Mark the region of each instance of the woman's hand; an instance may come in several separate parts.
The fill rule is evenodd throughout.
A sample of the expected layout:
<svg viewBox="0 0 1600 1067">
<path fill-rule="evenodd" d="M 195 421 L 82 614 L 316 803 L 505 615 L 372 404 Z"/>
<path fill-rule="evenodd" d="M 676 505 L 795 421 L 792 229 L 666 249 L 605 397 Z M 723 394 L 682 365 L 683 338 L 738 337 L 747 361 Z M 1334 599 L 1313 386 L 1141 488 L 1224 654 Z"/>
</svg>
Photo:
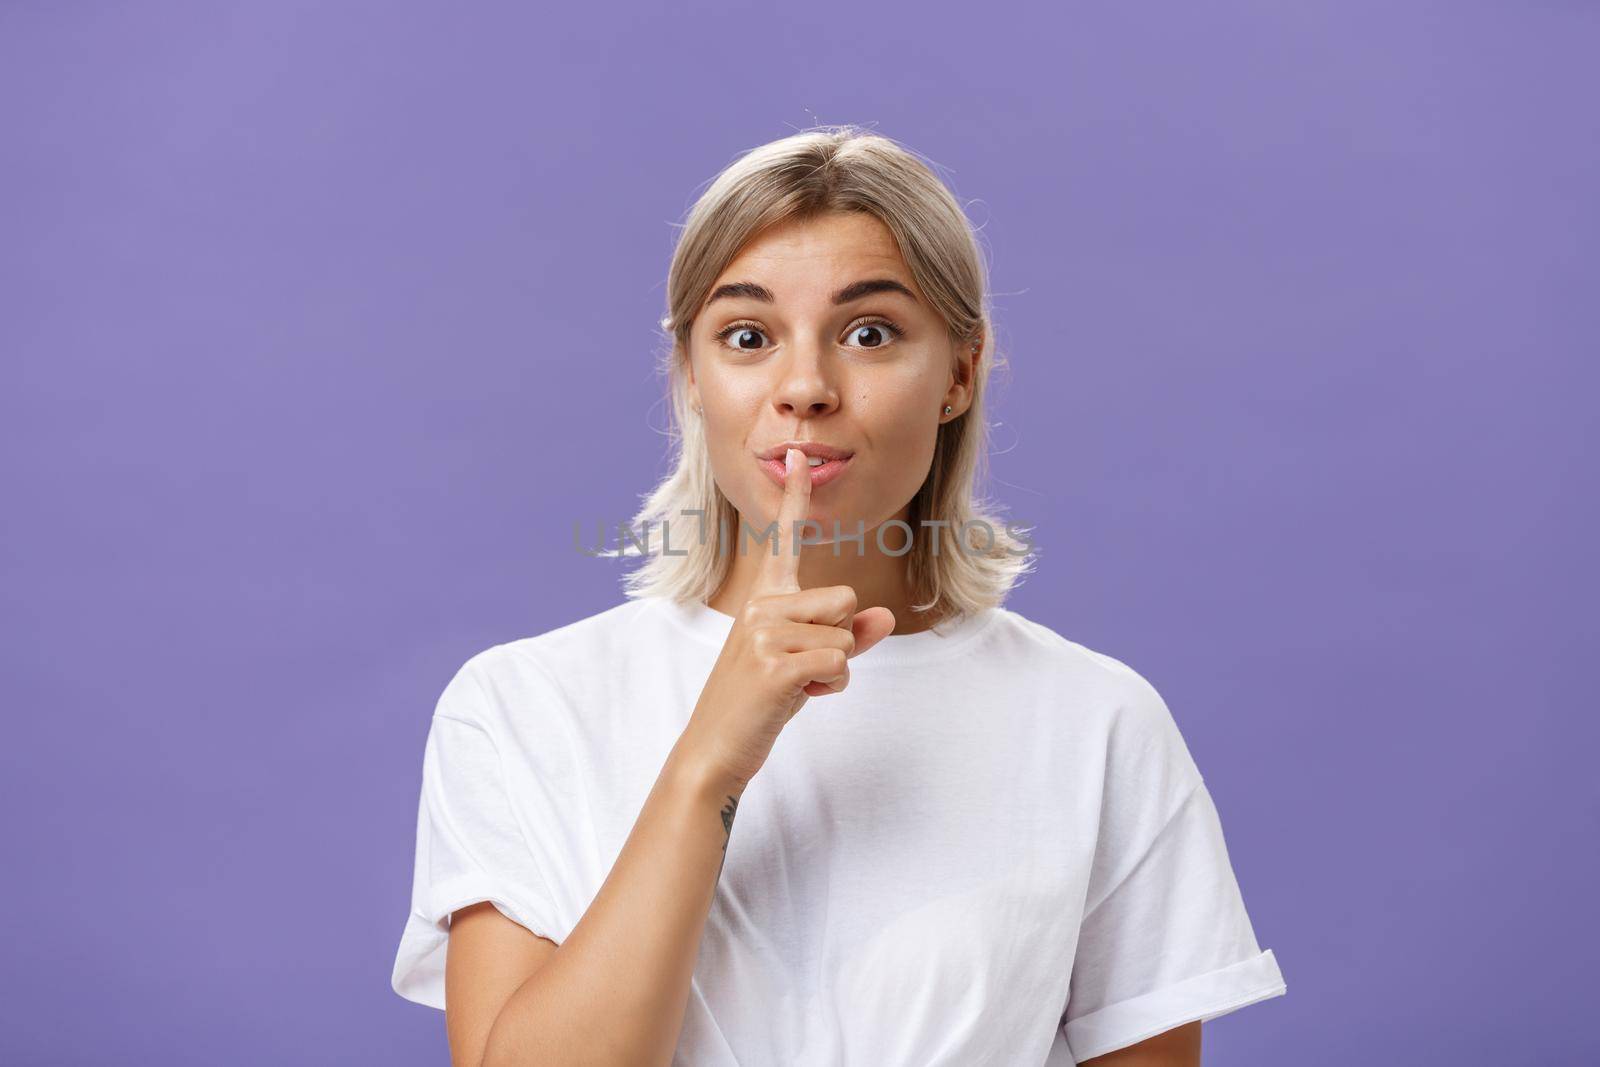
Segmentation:
<svg viewBox="0 0 1600 1067">
<path fill-rule="evenodd" d="M 786 457 L 786 483 L 777 521 L 779 541 L 778 554 L 766 557 L 747 601 L 739 613 L 683 735 L 688 745 L 708 761 L 710 772 L 740 792 L 765 762 L 780 732 L 810 697 L 842 692 L 849 683 L 848 659 L 864 652 L 893 631 L 895 619 L 889 608 L 874 607 L 858 613 L 856 593 L 848 584 L 802 590 L 798 581 L 799 551 L 793 531 L 809 510 L 811 477 L 804 453 L 791 448 Z"/>
</svg>

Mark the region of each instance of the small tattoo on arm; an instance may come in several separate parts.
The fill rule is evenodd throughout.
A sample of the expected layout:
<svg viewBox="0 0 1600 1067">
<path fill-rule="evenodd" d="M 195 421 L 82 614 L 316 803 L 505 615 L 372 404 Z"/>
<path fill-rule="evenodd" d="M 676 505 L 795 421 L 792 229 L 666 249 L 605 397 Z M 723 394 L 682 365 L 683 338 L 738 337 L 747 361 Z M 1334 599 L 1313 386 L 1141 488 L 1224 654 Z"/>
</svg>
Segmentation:
<svg viewBox="0 0 1600 1067">
<path fill-rule="evenodd" d="M 725 865 L 728 841 L 731 837 L 731 830 L 738 801 L 735 796 L 727 796 L 728 804 L 722 808 L 720 813 L 725 832 L 725 837 L 716 880 L 720 880 L 720 874 Z"/>
<path fill-rule="evenodd" d="M 737 798 L 731 795 L 727 798 L 729 803 L 721 809 L 721 816 L 726 835 L 723 848 L 725 854 L 728 841 L 731 837 L 731 828 L 738 802 Z"/>
</svg>

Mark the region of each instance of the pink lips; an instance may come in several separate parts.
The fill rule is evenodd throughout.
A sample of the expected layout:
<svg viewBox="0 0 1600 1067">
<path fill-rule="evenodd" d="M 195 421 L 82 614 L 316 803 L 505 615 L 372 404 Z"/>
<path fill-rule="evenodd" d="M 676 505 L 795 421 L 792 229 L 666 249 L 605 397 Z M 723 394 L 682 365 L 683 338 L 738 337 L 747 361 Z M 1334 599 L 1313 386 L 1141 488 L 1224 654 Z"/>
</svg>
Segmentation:
<svg viewBox="0 0 1600 1067">
<path fill-rule="evenodd" d="M 834 459 L 814 467 L 809 467 L 813 489 L 826 485 L 843 473 L 854 457 L 852 456 L 841 459 Z M 785 461 L 781 457 L 774 460 L 757 460 L 758 464 L 781 489 L 786 485 Z"/>
</svg>

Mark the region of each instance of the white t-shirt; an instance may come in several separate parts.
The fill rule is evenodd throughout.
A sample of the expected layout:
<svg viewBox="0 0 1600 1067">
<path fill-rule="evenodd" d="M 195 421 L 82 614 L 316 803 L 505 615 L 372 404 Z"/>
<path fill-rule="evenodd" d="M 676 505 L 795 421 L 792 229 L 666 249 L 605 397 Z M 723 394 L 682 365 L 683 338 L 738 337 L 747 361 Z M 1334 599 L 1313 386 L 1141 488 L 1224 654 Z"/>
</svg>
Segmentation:
<svg viewBox="0 0 1600 1067">
<path fill-rule="evenodd" d="M 1259 948 L 1236 881 L 1213 800 L 1162 697 L 1133 669 L 1002 607 L 887 639 L 852 660 L 846 692 L 810 699 L 787 726 L 741 797 L 706 924 L 673 1067 L 756 1067 L 809 1064 L 1069 1066 L 1193 1020 L 1207 1020 L 1287 991 L 1273 953 Z M 599 891 L 700 694 L 734 619 L 703 604 L 640 597 L 547 633 L 498 645 L 470 658 L 441 694 L 424 753 L 412 904 L 393 971 L 393 989 L 410 1000 L 442 1009 L 450 913 L 483 900 L 534 933 L 561 944 Z"/>
</svg>

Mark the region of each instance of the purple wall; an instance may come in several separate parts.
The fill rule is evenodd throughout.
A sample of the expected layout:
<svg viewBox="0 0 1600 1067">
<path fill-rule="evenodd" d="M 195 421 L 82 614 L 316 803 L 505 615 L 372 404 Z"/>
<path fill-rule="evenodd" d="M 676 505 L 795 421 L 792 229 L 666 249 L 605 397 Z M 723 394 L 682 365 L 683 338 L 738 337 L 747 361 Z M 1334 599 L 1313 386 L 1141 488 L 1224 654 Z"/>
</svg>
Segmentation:
<svg viewBox="0 0 1600 1067">
<path fill-rule="evenodd" d="M 621 519 L 665 465 L 654 343 L 673 228 L 702 182 L 741 151 L 815 122 L 866 122 L 944 164 L 992 250 L 1000 336 L 1015 365 L 995 393 L 997 496 L 1040 529 L 1041 565 L 1010 606 L 1143 671 L 1165 694 L 1216 797 L 1259 939 L 1279 957 L 1291 994 L 1207 1025 L 1209 1064 L 1594 1063 L 1593 992 L 1597 726 L 1587 661 L 1595 646 L 1594 441 L 1600 8 L 1582 4 L 1027 5 L 873 10 L 823 3 L 759 13 L 716 3 L 678 14 L 277 1 L 252 4 L 9 3 L 0 8 L 0 410 L 5 965 L 0 1059 L 8 1063 L 445 1063 L 443 1017 L 390 993 L 388 974 L 406 910 L 422 744 L 434 698 L 470 653 L 607 608 L 621 599 L 616 565 L 575 554 L 570 522 Z"/>
</svg>

